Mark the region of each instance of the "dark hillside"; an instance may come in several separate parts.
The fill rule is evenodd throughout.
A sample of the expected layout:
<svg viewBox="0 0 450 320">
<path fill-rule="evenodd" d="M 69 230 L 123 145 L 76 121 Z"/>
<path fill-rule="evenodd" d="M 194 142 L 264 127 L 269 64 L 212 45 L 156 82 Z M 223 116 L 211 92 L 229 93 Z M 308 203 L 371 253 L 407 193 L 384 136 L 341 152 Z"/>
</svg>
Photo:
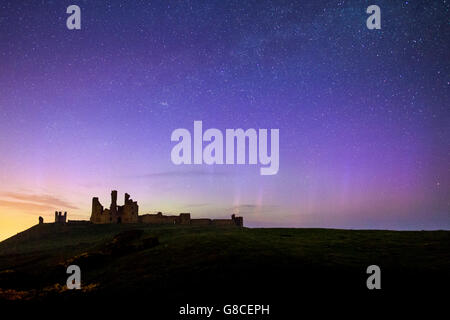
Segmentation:
<svg viewBox="0 0 450 320">
<path fill-rule="evenodd" d="M 152 226 L 148 225 L 89 225 L 85 226 L 45 224 L 36 226 L 0 243 L 0 284 L 2 301 L 32 301 L 111 300 L 155 299 L 157 307 L 168 303 L 171 313 L 182 303 L 203 301 L 211 303 L 270 303 L 278 307 L 279 313 L 293 306 L 290 301 L 316 301 L 326 299 L 341 301 L 371 297 L 390 300 L 398 295 L 416 297 L 429 293 L 437 293 L 436 288 L 444 288 L 449 279 L 450 261 L 450 231 L 420 231 L 408 232 L 364 230 L 304 229 L 254 229 L 231 227 Z M 66 268 L 70 264 L 79 265 L 82 271 L 82 291 L 65 291 Z M 382 293 L 367 290 L 366 285 L 366 267 L 373 264 L 380 265 L 382 272 Z"/>
</svg>

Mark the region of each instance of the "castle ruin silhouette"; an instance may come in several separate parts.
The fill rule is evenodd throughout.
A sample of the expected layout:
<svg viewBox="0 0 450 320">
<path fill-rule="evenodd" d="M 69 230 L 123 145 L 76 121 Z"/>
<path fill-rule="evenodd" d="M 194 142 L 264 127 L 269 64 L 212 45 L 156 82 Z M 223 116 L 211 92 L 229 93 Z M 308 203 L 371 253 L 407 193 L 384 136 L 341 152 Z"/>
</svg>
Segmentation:
<svg viewBox="0 0 450 320">
<path fill-rule="evenodd" d="M 137 223 L 156 224 L 200 225 L 205 225 L 236 226 L 243 227 L 243 217 L 237 217 L 233 214 L 230 219 L 192 219 L 190 213 L 181 213 L 177 216 L 167 215 L 163 215 L 160 211 L 156 214 L 149 214 L 139 215 L 139 208 L 137 201 L 133 201 L 128 193 L 125 192 L 124 205 L 120 206 L 117 205 L 117 191 L 113 190 L 111 193 L 111 203 L 109 208 L 104 208 L 99 201 L 98 197 L 94 197 L 92 200 L 92 209 L 90 221 L 95 224 Z"/>
</svg>

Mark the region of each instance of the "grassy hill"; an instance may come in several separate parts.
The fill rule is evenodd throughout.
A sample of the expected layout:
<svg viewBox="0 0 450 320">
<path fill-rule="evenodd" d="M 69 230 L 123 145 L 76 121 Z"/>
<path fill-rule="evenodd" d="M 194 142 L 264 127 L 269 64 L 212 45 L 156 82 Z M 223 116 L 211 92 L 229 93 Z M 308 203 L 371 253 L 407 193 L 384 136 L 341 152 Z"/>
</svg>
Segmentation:
<svg viewBox="0 0 450 320">
<path fill-rule="evenodd" d="M 450 231 L 393 231 L 310 229 L 255 229 L 231 227 L 157 226 L 143 225 L 66 225 L 44 224 L 35 226 L 0 243 L 0 301 L 85 301 L 93 299 L 108 301 L 115 299 L 134 301 L 140 299 L 166 305 L 201 301 L 215 303 L 267 303 L 285 305 L 279 311 L 292 307 L 292 301 L 322 299 L 342 300 L 369 297 L 380 299 L 402 295 L 414 296 L 432 293 L 448 284 L 450 265 Z M 373 264 L 380 266 L 382 273 L 382 295 L 366 288 L 366 267 Z M 64 286 L 67 278 L 66 267 L 71 263 L 81 267 L 83 291 L 66 290 Z"/>
</svg>

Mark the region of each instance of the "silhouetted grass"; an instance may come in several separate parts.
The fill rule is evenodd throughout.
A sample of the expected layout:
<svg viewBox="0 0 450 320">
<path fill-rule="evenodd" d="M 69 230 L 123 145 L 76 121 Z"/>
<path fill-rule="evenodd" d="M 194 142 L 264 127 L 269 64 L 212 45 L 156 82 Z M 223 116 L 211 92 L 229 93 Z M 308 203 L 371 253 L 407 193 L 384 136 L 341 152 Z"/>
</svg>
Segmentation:
<svg viewBox="0 0 450 320">
<path fill-rule="evenodd" d="M 36 226 L 0 243 L 0 288 L 30 292 L 29 298 L 43 300 L 62 296 L 69 299 L 73 296 L 102 298 L 120 296 L 125 298 L 142 297 L 174 301 L 185 301 L 192 299 L 219 301 L 223 299 L 258 299 L 262 300 L 293 299 L 291 288 L 322 297 L 330 292 L 349 292 L 366 295 L 366 267 L 375 263 L 381 267 L 383 276 L 383 290 L 394 295 L 401 291 L 412 294 L 433 288 L 441 282 L 449 279 L 450 261 L 450 231 L 401 231 L 310 229 L 255 229 L 228 227 L 169 226 L 134 225 L 97 225 L 79 226 L 46 224 Z M 77 293 L 61 291 L 67 277 L 64 269 L 72 260 L 81 262 L 83 286 L 91 286 L 89 292 Z M 133 245 L 117 254 L 108 249 L 115 235 L 125 230 L 143 230 L 142 239 L 151 237 L 151 247 L 142 246 L 143 240 L 133 240 Z"/>
</svg>

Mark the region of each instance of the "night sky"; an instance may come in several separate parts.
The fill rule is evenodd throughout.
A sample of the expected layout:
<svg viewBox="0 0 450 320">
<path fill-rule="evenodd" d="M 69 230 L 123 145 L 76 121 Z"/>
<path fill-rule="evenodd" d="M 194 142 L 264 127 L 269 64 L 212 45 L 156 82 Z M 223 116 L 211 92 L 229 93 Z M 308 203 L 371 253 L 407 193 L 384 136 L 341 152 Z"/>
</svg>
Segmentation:
<svg viewBox="0 0 450 320">
<path fill-rule="evenodd" d="M 120 205 L 125 191 L 140 204 L 140 214 L 160 211 L 173 214 L 190 211 L 193 217 L 228 217 L 233 212 L 243 216 L 246 226 L 414 229 L 450 229 L 450 34 L 448 1 L 267 1 L 263 0 L 153 1 L 0 1 L 0 240 L 36 223 L 39 215 L 51 223 L 54 210 L 67 210 L 71 219 L 89 219 L 92 196 L 99 196 L 102 204 L 109 207 L 111 189 L 118 189 Z M 276 128 L 280 130 L 280 169 L 276 176 L 259 175 L 260 165 L 174 165 L 170 159 L 172 131 L 178 128 L 193 130 L 193 120 L 203 120 L 203 128 Z M 68 30 L 66 8 L 73 3 L 81 7 L 81 30 Z M 381 7 L 381 30 L 368 30 L 366 9 L 371 3 Z"/>
</svg>

